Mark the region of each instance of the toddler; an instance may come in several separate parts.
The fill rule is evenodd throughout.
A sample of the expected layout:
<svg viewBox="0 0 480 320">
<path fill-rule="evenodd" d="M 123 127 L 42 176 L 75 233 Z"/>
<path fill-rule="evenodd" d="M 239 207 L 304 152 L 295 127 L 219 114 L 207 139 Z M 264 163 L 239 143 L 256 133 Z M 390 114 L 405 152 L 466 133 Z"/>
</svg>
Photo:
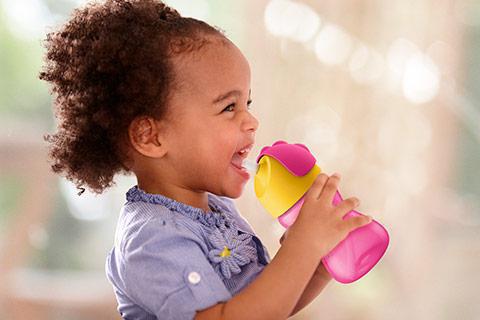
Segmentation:
<svg viewBox="0 0 480 320">
<path fill-rule="evenodd" d="M 105 270 L 118 302 L 118 312 L 125 319 L 285 319 L 299 311 L 316 297 L 331 279 L 320 260 L 354 229 L 371 221 L 365 216 L 342 220 L 343 215 L 359 205 L 358 198 L 351 197 L 334 208 L 332 202 L 340 177 L 320 174 L 307 192 L 304 205 L 296 221 L 279 241 L 282 245 L 273 259 L 252 228 L 238 212 L 232 199 L 240 196 L 250 175 L 238 166 L 238 161 L 245 159 L 254 144 L 259 122 L 250 112 L 251 96 L 249 63 L 239 49 L 227 38 L 222 30 L 197 19 L 183 17 L 174 9 L 156 0 L 108 0 L 101 3 L 90 3 L 74 12 L 61 29 L 47 34 L 45 66 L 39 77 L 51 83 L 55 99 L 55 114 L 58 120 L 58 132 L 44 137 L 49 143 L 53 171 L 63 175 L 83 191 L 85 186 L 96 193 L 101 193 L 113 184 L 114 174 L 135 174 L 138 183 L 129 189 L 118 220 L 113 247 L 107 256 Z"/>
</svg>

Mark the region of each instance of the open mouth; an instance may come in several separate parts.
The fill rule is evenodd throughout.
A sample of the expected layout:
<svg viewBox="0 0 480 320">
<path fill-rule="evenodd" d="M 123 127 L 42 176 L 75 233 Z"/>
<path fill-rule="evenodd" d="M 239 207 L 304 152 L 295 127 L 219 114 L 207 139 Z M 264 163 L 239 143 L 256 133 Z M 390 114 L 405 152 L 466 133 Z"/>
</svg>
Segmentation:
<svg viewBox="0 0 480 320">
<path fill-rule="evenodd" d="M 252 148 L 253 144 L 249 144 L 236 152 L 233 156 L 232 159 L 232 164 L 236 167 L 240 169 L 244 169 L 245 171 L 245 167 L 243 166 L 243 162 L 247 157 Z"/>
<path fill-rule="evenodd" d="M 237 153 L 236 152 L 232 158 L 232 162 L 231 162 L 233 166 L 237 167 L 239 169 L 246 169 L 243 166 L 243 164 L 244 158 Z"/>
<path fill-rule="evenodd" d="M 236 168 L 241 175 L 248 179 L 249 178 L 249 174 L 243 163 L 246 158 L 247 158 L 248 154 L 252 147 L 252 145 L 249 145 L 245 147 L 238 151 L 233 155 L 231 163 L 234 168 Z"/>
</svg>

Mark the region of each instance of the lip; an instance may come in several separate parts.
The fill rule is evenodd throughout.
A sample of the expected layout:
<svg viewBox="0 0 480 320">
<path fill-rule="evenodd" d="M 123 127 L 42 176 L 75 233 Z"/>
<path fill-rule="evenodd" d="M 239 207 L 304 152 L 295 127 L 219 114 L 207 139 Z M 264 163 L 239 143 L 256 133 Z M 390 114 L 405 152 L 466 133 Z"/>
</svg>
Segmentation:
<svg viewBox="0 0 480 320">
<path fill-rule="evenodd" d="M 239 152 L 239 151 L 244 149 L 248 147 L 249 148 L 253 147 L 254 143 L 254 141 L 249 141 L 249 143 L 248 143 L 242 147 L 236 150 L 238 151 L 235 152 Z"/>
<path fill-rule="evenodd" d="M 250 174 L 246 171 L 243 170 L 235 165 L 236 164 L 230 163 L 231 165 L 237 173 L 247 180 L 250 178 Z"/>
<path fill-rule="evenodd" d="M 251 142 L 245 145 L 237 150 L 236 149 L 236 153 L 237 153 L 242 150 L 248 148 L 250 149 L 250 151 L 240 156 L 244 159 L 246 158 L 253 147 L 254 143 L 252 140 Z"/>
</svg>

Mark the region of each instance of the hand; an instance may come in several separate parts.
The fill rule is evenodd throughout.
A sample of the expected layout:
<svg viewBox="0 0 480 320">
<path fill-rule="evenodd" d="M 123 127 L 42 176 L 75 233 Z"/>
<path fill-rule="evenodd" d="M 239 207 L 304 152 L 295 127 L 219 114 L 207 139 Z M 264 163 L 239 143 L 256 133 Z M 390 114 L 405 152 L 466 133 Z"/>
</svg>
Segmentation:
<svg viewBox="0 0 480 320">
<path fill-rule="evenodd" d="M 328 176 L 324 173 L 320 173 L 304 196 L 305 200 L 295 221 L 289 228 L 290 238 L 294 237 L 299 241 L 304 243 L 302 245 L 318 253 L 320 257 L 324 256 L 330 251 L 353 230 L 371 222 L 371 217 L 362 215 L 342 219 L 346 214 L 358 206 L 360 201 L 354 197 L 343 200 L 337 205 L 333 205 L 333 199 L 335 195 L 340 178 L 339 175 Z"/>
</svg>

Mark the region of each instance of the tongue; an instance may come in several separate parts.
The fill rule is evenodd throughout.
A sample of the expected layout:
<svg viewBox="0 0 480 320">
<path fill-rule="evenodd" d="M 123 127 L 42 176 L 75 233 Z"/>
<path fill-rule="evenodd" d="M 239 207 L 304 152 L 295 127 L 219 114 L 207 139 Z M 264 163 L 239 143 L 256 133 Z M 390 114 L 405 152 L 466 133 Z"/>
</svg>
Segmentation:
<svg viewBox="0 0 480 320">
<path fill-rule="evenodd" d="M 238 167 L 242 167 L 243 158 L 237 153 L 236 152 L 232 158 L 232 163 Z"/>
</svg>

